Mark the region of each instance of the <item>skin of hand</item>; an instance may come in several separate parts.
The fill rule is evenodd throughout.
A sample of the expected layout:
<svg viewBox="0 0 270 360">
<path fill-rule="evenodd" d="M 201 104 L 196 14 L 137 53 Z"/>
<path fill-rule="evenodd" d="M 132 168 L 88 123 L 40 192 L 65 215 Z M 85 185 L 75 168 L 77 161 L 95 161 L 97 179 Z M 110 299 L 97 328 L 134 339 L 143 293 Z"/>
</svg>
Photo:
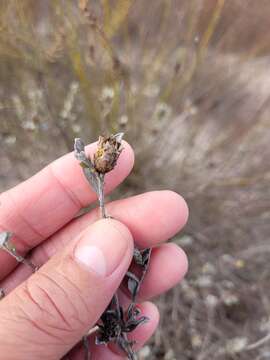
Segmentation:
<svg viewBox="0 0 270 360">
<path fill-rule="evenodd" d="M 171 191 L 154 191 L 107 204 L 108 213 L 115 219 L 99 219 L 99 212 L 95 210 L 81 216 L 77 216 L 81 209 L 96 201 L 96 196 L 85 179 L 81 169 L 72 152 L 55 161 L 28 180 L 0 195 L 0 231 L 11 231 L 14 235 L 12 241 L 20 254 L 28 255 L 32 262 L 42 267 L 33 275 L 26 265 L 19 264 L 4 251 L 0 251 L 0 287 L 5 289 L 6 295 L 0 302 L 0 358 L 7 360 L 57 360 L 62 358 L 72 360 L 83 359 L 83 348 L 78 344 L 83 335 L 94 326 L 122 281 L 132 259 L 134 241 L 138 247 L 154 247 L 148 272 L 140 291 L 139 306 L 143 314 L 151 320 L 130 334 L 130 339 L 135 340 L 137 350 L 148 340 L 157 327 L 159 316 L 156 306 L 147 300 L 166 291 L 181 280 L 187 271 L 187 259 L 185 253 L 177 245 L 165 242 L 173 236 L 185 225 L 188 215 L 188 208 L 182 197 Z M 109 193 L 127 177 L 133 167 L 134 159 L 133 151 L 128 143 L 124 142 L 124 149 L 114 170 L 106 176 L 105 192 Z M 91 359 L 114 360 L 124 359 L 114 346 L 94 346 L 94 339 L 90 337 Z M 124 307 L 129 301 L 128 295 L 121 289 L 118 296 Z M 87 154 L 93 154 L 96 144 L 91 144 L 86 147 Z"/>
</svg>

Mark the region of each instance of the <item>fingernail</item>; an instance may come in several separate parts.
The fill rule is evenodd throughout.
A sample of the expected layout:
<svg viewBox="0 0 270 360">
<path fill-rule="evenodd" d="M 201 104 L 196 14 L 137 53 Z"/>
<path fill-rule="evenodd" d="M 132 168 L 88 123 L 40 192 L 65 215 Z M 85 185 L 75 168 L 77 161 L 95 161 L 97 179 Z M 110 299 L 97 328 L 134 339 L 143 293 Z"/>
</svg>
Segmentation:
<svg viewBox="0 0 270 360">
<path fill-rule="evenodd" d="M 76 246 L 74 252 L 74 259 L 85 268 L 92 272 L 94 272 L 99 276 L 105 277 L 110 275 L 121 263 L 123 258 L 127 251 L 128 243 L 128 239 L 125 235 L 125 232 L 119 231 L 118 225 L 112 224 L 112 220 L 100 220 L 91 226 L 85 233 Z"/>
</svg>

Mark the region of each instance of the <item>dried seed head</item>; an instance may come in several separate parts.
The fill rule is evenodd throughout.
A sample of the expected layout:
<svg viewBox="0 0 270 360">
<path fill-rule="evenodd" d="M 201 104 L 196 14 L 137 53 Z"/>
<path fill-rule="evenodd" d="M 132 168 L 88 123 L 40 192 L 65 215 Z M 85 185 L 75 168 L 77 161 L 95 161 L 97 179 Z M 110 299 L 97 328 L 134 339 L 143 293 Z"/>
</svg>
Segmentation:
<svg viewBox="0 0 270 360">
<path fill-rule="evenodd" d="M 99 173 L 104 174 L 112 170 L 115 166 L 122 150 L 121 142 L 122 142 L 123 133 L 119 133 L 108 137 L 99 136 L 98 147 L 94 155 L 93 163 L 95 170 Z"/>
</svg>

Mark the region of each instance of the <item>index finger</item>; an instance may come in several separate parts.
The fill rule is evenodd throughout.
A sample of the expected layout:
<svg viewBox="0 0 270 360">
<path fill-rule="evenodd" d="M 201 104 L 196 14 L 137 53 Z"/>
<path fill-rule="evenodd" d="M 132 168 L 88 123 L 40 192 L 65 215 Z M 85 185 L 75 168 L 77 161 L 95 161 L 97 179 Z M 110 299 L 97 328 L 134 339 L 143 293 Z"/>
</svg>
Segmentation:
<svg viewBox="0 0 270 360">
<path fill-rule="evenodd" d="M 28 180 L 5 192 L 0 195 L 0 231 L 11 231 L 14 235 L 12 241 L 19 253 L 23 254 L 33 248 L 73 219 L 80 209 L 88 205 L 92 202 L 96 200 L 96 195 L 85 178 L 79 163 L 75 158 L 73 152 L 60 158 L 49 165 Z M 129 144 L 123 141 L 124 149 L 120 156 L 116 167 L 105 177 L 105 193 L 109 192 L 125 179 L 131 170 L 134 162 L 134 154 Z M 0 251 L 0 257 L 1 271 L 0 278 L 3 278 L 15 266 L 16 262 L 5 251 Z M 96 143 L 86 146 L 86 151 L 89 155 L 95 151 Z"/>
</svg>

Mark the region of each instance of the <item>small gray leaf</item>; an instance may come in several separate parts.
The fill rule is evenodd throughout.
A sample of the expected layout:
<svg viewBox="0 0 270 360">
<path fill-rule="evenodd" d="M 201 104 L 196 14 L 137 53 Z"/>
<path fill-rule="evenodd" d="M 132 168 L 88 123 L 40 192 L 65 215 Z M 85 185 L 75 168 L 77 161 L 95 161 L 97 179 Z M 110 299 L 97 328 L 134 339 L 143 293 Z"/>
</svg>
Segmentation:
<svg viewBox="0 0 270 360">
<path fill-rule="evenodd" d="M 99 195 L 99 181 L 97 172 L 96 172 L 92 163 L 90 159 L 86 156 L 85 151 L 85 147 L 84 143 L 80 138 L 76 138 L 74 144 L 74 152 L 76 159 L 80 161 L 80 165 L 82 166 L 84 174 L 86 178 L 96 193 Z"/>
<path fill-rule="evenodd" d="M 75 138 L 74 143 L 74 149 L 75 153 L 79 153 L 84 152 L 84 150 L 85 146 L 83 141 L 79 138 Z"/>
<path fill-rule="evenodd" d="M 113 138 L 115 138 L 115 140 L 119 143 L 121 143 L 123 138 L 124 134 L 125 133 L 122 132 L 118 133 L 114 135 L 113 134 Z"/>
<path fill-rule="evenodd" d="M 139 288 L 140 282 L 138 278 L 133 273 L 129 272 L 128 271 L 126 275 L 129 279 L 128 280 L 128 288 L 131 294 L 133 299 L 135 299 L 136 296 Z"/>
<path fill-rule="evenodd" d="M 83 142 L 80 138 L 76 138 L 74 144 L 74 150 L 75 158 L 80 161 L 82 166 L 85 167 L 89 167 L 90 169 L 94 169 L 93 165 L 91 161 L 86 155 L 85 150 L 85 146 Z"/>
<path fill-rule="evenodd" d="M 99 194 L 99 180 L 98 180 L 96 172 L 91 169 L 87 167 L 88 168 L 83 167 L 83 171 L 84 173 L 86 178 L 96 193 Z"/>
<path fill-rule="evenodd" d="M 0 235 L 0 247 L 4 247 L 12 235 L 10 232 L 1 232 Z"/>
<path fill-rule="evenodd" d="M 134 260 L 137 265 L 141 265 L 143 264 L 143 260 L 142 255 L 139 249 L 135 247 L 134 249 L 133 256 Z"/>
</svg>

